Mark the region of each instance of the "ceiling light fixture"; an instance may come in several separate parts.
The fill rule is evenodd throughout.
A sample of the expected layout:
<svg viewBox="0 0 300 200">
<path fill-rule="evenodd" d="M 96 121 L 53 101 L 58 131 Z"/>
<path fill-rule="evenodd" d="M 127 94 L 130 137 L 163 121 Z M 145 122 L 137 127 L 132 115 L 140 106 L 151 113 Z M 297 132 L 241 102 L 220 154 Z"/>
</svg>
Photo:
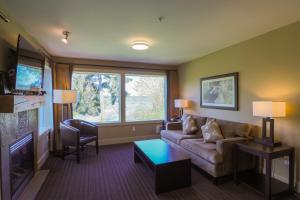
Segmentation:
<svg viewBox="0 0 300 200">
<path fill-rule="evenodd" d="M 137 50 L 145 50 L 149 48 L 149 44 L 147 42 L 143 41 L 135 41 L 134 43 L 133 41 L 132 47 L 131 45 L 132 49 Z"/>
<path fill-rule="evenodd" d="M 61 41 L 66 44 L 68 43 L 68 39 L 70 32 L 68 31 L 63 31 L 64 39 L 63 37 Z"/>
</svg>

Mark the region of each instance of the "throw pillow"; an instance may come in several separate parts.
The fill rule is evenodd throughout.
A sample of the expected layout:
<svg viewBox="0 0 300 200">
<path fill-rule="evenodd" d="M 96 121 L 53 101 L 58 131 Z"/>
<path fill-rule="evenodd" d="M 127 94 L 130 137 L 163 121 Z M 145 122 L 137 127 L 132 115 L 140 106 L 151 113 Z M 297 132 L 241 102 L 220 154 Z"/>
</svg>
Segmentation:
<svg viewBox="0 0 300 200">
<path fill-rule="evenodd" d="M 194 119 L 192 116 L 187 116 L 189 117 L 186 117 L 182 123 L 183 134 L 191 135 L 192 134 L 196 133 L 198 130 L 198 128 Z"/>
<path fill-rule="evenodd" d="M 216 141 L 224 138 L 219 127 L 219 126 L 215 120 L 210 120 L 212 121 L 208 121 L 206 124 L 201 127 L 203 138 L 206 143 L 212 142 L 216 142 Z"/>
</svg>

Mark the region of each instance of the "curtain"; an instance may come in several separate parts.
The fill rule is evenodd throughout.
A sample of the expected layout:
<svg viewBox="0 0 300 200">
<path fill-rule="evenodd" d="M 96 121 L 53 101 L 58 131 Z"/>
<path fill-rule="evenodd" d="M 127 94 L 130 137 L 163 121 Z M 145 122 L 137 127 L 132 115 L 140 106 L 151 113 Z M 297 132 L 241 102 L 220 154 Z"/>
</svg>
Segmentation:
<svg viewBox="0 0 300 200">
<path fill-rule="evenodd" d="M 179 97 L 179 93 L 178 76 L 178 72 L 174 70 L 171 70 L 167 72 L 167 118 L 168 122 L 171 118 L 177 117 L 179 115 L 179 111 L 174 106 L 174 100 L 178 98 Z"/>
<path fill-rule="evenodd" d="M 71 89 L 71 85 L 72 77 L 73 66 L 69 64 L 63 64 L 55 63 L 52 69 L 53 75 L 53 89 L 60 89 L 67 90 Z M 70 104 L 66 107 L 58 104 L 53 104 L 54 118 L 54 136 L 53 145 L 55 153 L 56 151 L 61 149 L 61 143 L 60 138 L 59 125 L 62 120 L 62 109 L 64 109 L 64 118 L 67 119 L 72 118 L 72 108 Z"/>
</svg>

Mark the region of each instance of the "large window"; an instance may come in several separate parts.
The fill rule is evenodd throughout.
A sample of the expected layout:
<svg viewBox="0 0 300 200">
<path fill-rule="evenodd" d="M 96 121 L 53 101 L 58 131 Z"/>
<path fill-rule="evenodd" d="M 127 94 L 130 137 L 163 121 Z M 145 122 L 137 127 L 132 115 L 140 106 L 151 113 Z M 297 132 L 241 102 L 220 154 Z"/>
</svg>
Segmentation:
<svg viewBox="0 0 300 200">
<path fill-rule="evenodd" d="M 125 82 L 126 98 L 125 100 L 126 104 L 125 108 L 126 112 L 126 122 L 137 121 L 161 120 L 165 119 L 166 111 L 165 101 L 166 87 L 166 80 L 165 76 L 161 75 L 133 75 L 125 74 Z"/>
<path fill-rule="evenodd" d="M 77 99 L 77 103 L 73 105 L 73 117 L 76 119 L 81 119 L 92 122 L 103 123 L 107 123 L 120 122 L 120 102 L 121 78 L 120 74 L 110 73 L 96 73 L 78 72 L 74 72 L 72 76 L 72 89 L 76 90 L 78 94 Z"/>
</svg>

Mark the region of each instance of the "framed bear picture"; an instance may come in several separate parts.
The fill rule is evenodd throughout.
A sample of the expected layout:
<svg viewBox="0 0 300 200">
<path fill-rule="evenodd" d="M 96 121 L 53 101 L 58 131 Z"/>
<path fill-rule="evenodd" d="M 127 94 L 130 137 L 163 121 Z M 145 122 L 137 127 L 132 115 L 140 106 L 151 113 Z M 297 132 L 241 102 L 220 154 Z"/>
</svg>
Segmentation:
<svg viewBox="0 0 300 200">
<path fill-rule="evenodd" d="M 221 75 L 202 78 L 200 80 L 200 106 L 205 108 L 209 108 L 229 110 L 238 110 L 238 72 L 234 72 L 234 73 L 225 74 Z"/>
</svg>

